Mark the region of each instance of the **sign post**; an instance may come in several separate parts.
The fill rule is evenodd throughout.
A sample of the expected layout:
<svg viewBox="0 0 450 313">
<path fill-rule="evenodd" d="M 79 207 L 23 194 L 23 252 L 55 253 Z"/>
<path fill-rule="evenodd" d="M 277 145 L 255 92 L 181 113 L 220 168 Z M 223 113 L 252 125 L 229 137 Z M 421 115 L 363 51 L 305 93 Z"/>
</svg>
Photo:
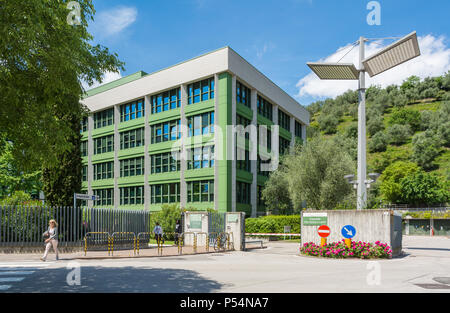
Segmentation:
<svg viewBox="0 0 450 313">
<path fill-rule="evenodd" d="M 74 193 L 74 210 L 76 207 L 76 202 L 77 198 L 79 200 L 93 201 L 97 201 L 101 199 L 98 196 L 94 195 L 80 194 Z"/>
<path fill-rule="evenodd" d="M 321 225 L 318 229 L 318 233 L 321 238 L 321 247 L 325 246 L 327 243 L 327 238 L 330 234 L 330 228 L 326 225 Z"/>
<path fill-rule="evenodd" d="M 341 233 L 345 239 L 345 242 L 348 248 L 351 248 L 351 239 L 355 236 L 356 232 L 356 230 L 354 226 L 350 225 L 346 225 L 341 229 Z"/>
</svg>

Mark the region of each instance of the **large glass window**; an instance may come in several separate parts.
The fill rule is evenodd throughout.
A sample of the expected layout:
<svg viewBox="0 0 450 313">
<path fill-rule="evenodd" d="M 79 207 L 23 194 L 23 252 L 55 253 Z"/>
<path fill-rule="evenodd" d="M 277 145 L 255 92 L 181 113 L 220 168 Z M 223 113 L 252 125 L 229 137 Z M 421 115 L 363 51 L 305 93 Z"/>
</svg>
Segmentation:
<svg viewBox="0 0 450 313">
<path fill-rule="evenodd" d="M 207 79 L 188 85 L 188 104 L 192 104 L 197 103 L 202 101 L 206 101 L 214 98 L 214 77 Z"/>
<path fill-rule="evenodd" d="M 128 159 L 120 160 L 120 177 L 138 176 L 143 175 L 144 175 L 144 157 L 139 157 L 137 158 L 132 158 Z"/>
<path fill-rule="evenodd" d="M 245 105 L 250 108 L 251 108 L 251 93 L 249 88 L 239 82 L 237 82 L 236 85 L 236 101 Z"/>
<path fill-rule="evenodd" d="M 163 184 L 151 185 L 151 204 L 175 203 L 180 202 L 180 183 L 171 183 L 169 184 Z"/>
<path fill-rule="evenodd" d="M 299 122 L 295 121 L 295 136 L 301 138 L 302 138 L 302 126 Z"/>
<path fill-rule="evenodd" d="M 88 141 L 82 141 L 81 144 L 81 156 L 84 157 L 88 155 Z"/>
<path fill-rule="evenodd" d="M 192 148 L 187 151 L 187 159 L 188 157 L 187 165 L 188 169 L 192 169 L 209 168 L 214 166 L 214 146 L 206 146 L 202 147 Z"/>
<path fill-rule="evenodd" d="M 181 138 L 180 125 L 180 119 L 154 125 L 151 126 L 151 143 L 153 144 L 162 142 L 171 141 L 177 140 Z"/>
<path fill-rule="evenodd" d="M 251 170 L 251 164 L 249 155 L 249 151 L 242 149 L 238 147 L 237 149 L 236 147 L 236 167 L 238 170 L 242 170 L 250 172 Z"/>
<path fill-rule="evenodd" d="M 114 162 L 105 162 L 103 163 L 98 163 L 93 165 L 94 171 L 94 180 L 97 180 L 110 179 L 114 178 Z"/>
<path fill-rule="evenodd" d="M 93 190 L 95 196 L 99 197 L 99 200 L 94 201 L 94 205 L 97 206 L 112 206 L 114 203 L 114 190 L 115 189 L 112 188 L 108 189 L 99 189 Z"/>
<path fill-rule="evenodd" d="M 236 202 L 244 204 L 250 204 L 251 199 L 250 201 L 251 184 L 246 183 L 238 181 L 236 183 Z"/>
<path fill-rule="evenodd" d="M 113 125 L 114 123 L 114 108 L 113 108 L 102 111 L 94 113 L 94 127 L 95 129 L 100 128 L 107 126 Z"/>
<path fill-rule="evenodd" d="M 278 110 L 278 122 L 279 126 L 289 131 L 291 131 L 290 126 L 290 118 L 287 114 L 280 110 Z"/>
<path fill-rule="evenodd" d="M 282 137 L 279 137 L 279 153 L 282 154 L 289 152 L 290 145 L 290 141 Z"/>
<path fill-rule="evenodd" d="M 144 99 L 141 99 L 136 101 L 125 104 L 120 106 L 120 121 L 122 122 L 137 119 L 145 116 L 145 103 Z"/>
<path fill-rule="evenodd" d="M 86 132 L 88 129 L 88 119 L 87 117 L 83 117 L 82 120 L 81 126 L 81 130 L 80 133 Z"/>
<path fill-rule="evenodd" d="M 273 112 L 272 107 L 273 109 L 273 105 L 269 102 L 260 96 L 258 96 L 257 99 L 257 110 L 259 114 L 263 116 L 272 121 Z"/>
<path fill-rule="evenodd" d="M 237 115 L 236 118 L 236 126 L 240 126 L 239 125 L 243 127 L 243 131 L 245 131 L 245 128 L 251 124 L 251 121 L 248 119 L 240 115 Z M 245 132 L 245 139 L 249 140 L 250 134 L 249 132 Z M 238 132 L 238 135 L 242 137 L 243 135 L 244 137 L 244 133 Z"/>
<path fill-rule="evenodd" d="M 120 134 L 120 148 L 121 150 L 126 149 L 143 146 L 145 137 L 145 132 L 144 128 L 141 128 L 132 130 L 128 131 L 122 132 Z"/>
<path fill-rule="evenodd" d="M 168 172 L 175 172 L 180 170 L 180 161 L 179 152 L 177 152 L 175 158 L 174 156 L 171 152 L 169 153 L 155 154 L 150 156 L 151 164 L 151 174 L 163 173 Z"/>
<path fill-rule="evenodd" d="M 258 126 L 258 145 L 260 145 L 267 148 L 267 152 L 271 150 L 271 144 L 272 134 L 268 127 L 266 127 L 265 134 L 264 136 L 264 130 L 260 130 L 259 124 Z"/>
<path fill-rule="evenodd" d="M 144 204 L 144 186 L 134 186 L 130 187 L 125 187 L 119 188 L 120 192 L 120 205 L 137 205 Z"/>
<path fill-rule="evenodd" d="M 112 152 L 114 148 L 114 135 L 109 135 L 107 136 L 100 137 L 94 139 L 94 154 L 100 154 L 110 152 Z"/>
<path fill-rule="evenodd" d="M 180 88 L 176 88 L 153 96 L 151 98 L 151 110 L 152 114 L 160 113 L 161 112 L 171 110 L 180 107 L 181 103 L 181 93 Z"/>
<path fill-rule="evenodd" d="M 187 182 L 187 202 L 214 202 L 214 180 L 205 180 L 203 181 L 195 181 Z"/>
<path fill-rule="evenodd" d="M 88 181 L 88 167 L 89 166 L 85 165 L 83 166 L 82 167 L 82 181 L 84 182 Z"/>
<path fill-rule="evenodd" d="M 189 131 L 189 137 L 193 136 L 202 135 L 206 135 L 212 133 L 214 133 L 214 112 L 207 112 L 209 113 L 204 113 L 200 115 L 191 116 L 187 118 L 187 120 Z"/>
</svg>

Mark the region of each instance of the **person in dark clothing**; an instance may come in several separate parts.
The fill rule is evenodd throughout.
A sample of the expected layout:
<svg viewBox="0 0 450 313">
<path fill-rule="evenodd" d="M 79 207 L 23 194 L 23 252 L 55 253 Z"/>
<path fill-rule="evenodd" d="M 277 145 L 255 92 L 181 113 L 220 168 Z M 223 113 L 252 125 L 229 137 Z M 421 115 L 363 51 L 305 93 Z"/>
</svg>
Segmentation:
<svg viewBox="0 0 450 313">
<path fill-rule="evenodd" d="M 178 245 L 179 241 L 179 238 L 182 232 L 182 228 L 181 221 L 179 220 L 177 220 L 175 228 L 175 245 Z"/>
</svg>

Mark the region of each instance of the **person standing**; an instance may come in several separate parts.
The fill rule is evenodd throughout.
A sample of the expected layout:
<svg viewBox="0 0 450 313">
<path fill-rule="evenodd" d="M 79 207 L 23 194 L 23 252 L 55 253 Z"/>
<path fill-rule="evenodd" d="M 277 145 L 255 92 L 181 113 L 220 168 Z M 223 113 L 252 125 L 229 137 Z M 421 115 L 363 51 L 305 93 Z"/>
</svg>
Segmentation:
<svg viewBox="0 0 450 313">
<path fill-rule="evenodd" d="M 161 242 L 162 238 L 162 232 L 163 234 L 162 228 L 158 222 L 157 222 L 155 227 L 154 228 L 153 233 L 155 234 L 155 238 L 158 244 Z"/>
<path fill-rule="evenodd" d="M 175 245 L 178 245 L 180 236 L 182 232 L 182 227 L 181 222 L 179 219 L 176 221 L 175 232 Z"/>
<path fill-rule="evenodd" d="M 58 243 L 58 225 L 56 221 L 52 219 L 49 223 L 49 227 L 47 231 L 43 234 L 47 237 L 48 235 L 48 237 L 45 241 L 46 248 L 44 254 L 41 258 L 42 261 L 46 261 L 47 256 L 50 249 L 52 246 L 56 256 L 56 260 L 58 260 L 59 259 L 58 248 L 57 249 Z"/>
</svg>

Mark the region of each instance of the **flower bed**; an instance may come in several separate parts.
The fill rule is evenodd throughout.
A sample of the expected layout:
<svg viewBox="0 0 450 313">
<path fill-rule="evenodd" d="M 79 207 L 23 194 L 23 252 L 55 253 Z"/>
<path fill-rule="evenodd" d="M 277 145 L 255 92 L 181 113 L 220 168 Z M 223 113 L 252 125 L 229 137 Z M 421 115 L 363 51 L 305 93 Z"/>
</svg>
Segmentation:
<svg viewBox="0 0 450 313">
<path fill-rule="evenodd" d="M 392 258 L 392 249 L 385 243 L 378 241 L 373 244 L 372 243 L 351 241 L 351 249 L 346 245 L 344 240 L 341 241 L 328 244 L 322 247 L 313 243 L 314 242 L 305 243 L 300 249 L 300 254 L 311 256 L 333 258 L 352 258 L 369 259 Z"/>
</svg>

